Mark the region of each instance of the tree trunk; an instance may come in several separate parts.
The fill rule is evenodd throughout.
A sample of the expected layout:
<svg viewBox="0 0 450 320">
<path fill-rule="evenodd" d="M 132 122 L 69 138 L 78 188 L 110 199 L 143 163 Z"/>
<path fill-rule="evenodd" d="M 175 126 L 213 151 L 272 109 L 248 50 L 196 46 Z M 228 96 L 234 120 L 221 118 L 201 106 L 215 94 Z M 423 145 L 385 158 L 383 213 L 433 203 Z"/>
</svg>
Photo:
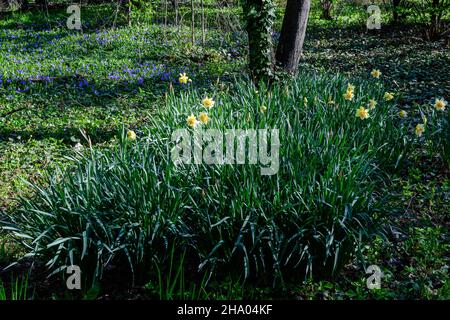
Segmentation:
<svg viewBox="0 0 450 320">
<path fill-rule="evenodd" d="M 310 8 L 311 0 L 287 0 L 286 11 L 284 17 L 276 56 L 277 64 L 289 73 L 296 74 L 298 70 L 298 65 L 302 50 L 306 31 L 309 12 Z"/>
<path fill-rule="evenodd" d="M 202 45 L 205 46 L 206 38 L 205 21 L 205 15 L 204 4 L 204 0 L 201 0 L 201 11 L 202 9 L 201 18 L 202 36 Z"/>
<path fill-rule="evenodd" d="M 272 31 L 273 22 L 275 17 L 273 1 L 271 0 L 243 0 L 242 2 L 244 15 L 246 22 L 246 30 L 248 35 L 249 55 L 249 66 L 251 75 L 255 83 L 257 83 L 261 80 L 270 80 L 273 75 L 273 54 Z"/>
<path fill-rule="evenodd" d="M 128 6 L 127 15 L 128 25 L 130 28 L 131 24 L 131 14 L 132 4 L 131 0 L 128 0 Z"/>
<path fill-rule="evenodd" d="M 194 0 L 191 0 L 191 28 L 192 33 L 191 35 L 192 39 L 192 44 L 194 47 L 195 43 L 195 13 L 194 8 L 195 10 L 194 4 Z"/>
<path fill-rule="evenodd" d="M 47 0 L 37 0 L 35 1 L 36 5 L 37 5 L 41 8 L 45 8 L 47 5 Z"/>
<path fill-rule="evenodd" d="M 175 16 L 175 25 L 178 26 L 178 18 L 179 4 L 179 0 L 172 0 L 173 8 L 174 6 Z"/>
<path fill-rule="evenodd" d="M 438 15 L 439 9 L 439 0 L 433 0 L 431 4 L 432 14 L 431 12 L 430 19 L 429 34 L 428 36 L 429 40 L 435 40 L 439 38 L 439 22 L 440 24 L 439 17 L 439 13 Z"/>
<path fill-rule="evenodd" d="M 392 5 L 393 3 L 393 20 L 394 24 L 397 24 L 399 20 L 398 7 L 400 3 L 401 0 L 393 0 Z"/>
<path fill-rule="evenodd" d="M 331 14 L 332 4 L 332 0 L 322 0 L 321 3 L 322 11 L 321 18 L 327 20 L 331 20 L 333 19 Z"/>
<path fill-rule="evenodd" d="M 29 8 L 29 1 L 27 0 L 23 0 L 22 3 L 21 9 L 26 10 L 30 9 Z"/>
<path fill-rule="evenodd" d="M 168 0 L 164 0 L 164 38 L 165 36 L 167 31 L 168 21 Z"/>
</svg>

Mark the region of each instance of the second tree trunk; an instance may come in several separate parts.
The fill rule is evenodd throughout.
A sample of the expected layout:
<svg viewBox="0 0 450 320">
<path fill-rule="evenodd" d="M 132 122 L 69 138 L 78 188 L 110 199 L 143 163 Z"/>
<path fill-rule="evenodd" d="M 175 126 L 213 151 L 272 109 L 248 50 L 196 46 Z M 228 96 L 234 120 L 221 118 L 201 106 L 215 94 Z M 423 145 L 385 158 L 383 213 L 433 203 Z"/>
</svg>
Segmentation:
<svg viewBox="0 0 450 320">
<path fill-rule="evenodd" d="M 287 0 L 286 10 L 283 21 L 281 33 L 276 55 L 277 64 L 286 71 L 292 74 L 296 74 L 298 69 L 298 65 L 301 54 L 304 41 L 310 7 L 311 1 L 309 0 Z"/>
</svg>

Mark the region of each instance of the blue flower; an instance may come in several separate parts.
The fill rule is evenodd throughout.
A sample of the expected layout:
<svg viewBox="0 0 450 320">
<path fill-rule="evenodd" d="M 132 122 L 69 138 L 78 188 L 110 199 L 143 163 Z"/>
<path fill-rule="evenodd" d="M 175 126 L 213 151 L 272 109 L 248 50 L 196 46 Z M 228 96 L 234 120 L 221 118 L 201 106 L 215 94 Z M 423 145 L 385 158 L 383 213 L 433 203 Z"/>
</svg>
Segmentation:
<svg viewBox="0 0 450 320">
<path fill-rule="evenodd" d="M 81 88 L 85 86 L 87 87 L 89 84 L 87 80 L 85 79 L 83 79 L 83 80 L 79 82 L 79 87 Z"/>
</svg>

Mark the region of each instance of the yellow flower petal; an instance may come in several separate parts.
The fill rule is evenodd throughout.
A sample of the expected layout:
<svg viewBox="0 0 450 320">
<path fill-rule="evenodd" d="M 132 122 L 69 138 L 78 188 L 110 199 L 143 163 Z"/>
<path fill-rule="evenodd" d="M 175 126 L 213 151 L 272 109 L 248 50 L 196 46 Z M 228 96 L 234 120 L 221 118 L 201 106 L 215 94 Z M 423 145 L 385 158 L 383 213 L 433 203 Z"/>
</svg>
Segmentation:
<svg viewBox="0 0 450 320">
<path fill-rule="evenodd" d="M 377 78 L 379 78 L 380 77 L 382 73 L 379 71 L 381 70 L 375 69 L 371 72 L 372 77 Z"/>
<path fill-rule="evenodd" d="M 127 135 L 127 139 L 131 141 L 132 141 L 136 140 L 137 136 L 135 132 L 131 130 L 128 130 Z"/>
<path fill-rule="evenodd" d="M 424 124 L 417 124 L 415 128 L 415 134 L 420 137 L 421 135 L 422 137 L 422 135 L 425 130 Z"/>
<path fill-rule="evenodd" d="M 355 90 L 355 86 L 349 83 L 347 87 L 347 91 L 349 91 L 353 92 Z"/>
<path fill-rule="evenodd" d="M 203 106 L 208 109 L 212 108 L 214 106 L 215 102 L 212 98 L 205 97 L 202 101 Z"/>
<path fill-rule="evenodd" d="M 393 99 L 394 97 L 394 95 L 392 93 L 388 92 L 387 91 L 384 95 L 384 99 L 387 101 L 389 101 Z"/>
<path fill-rule="evenodd" d="M 187 73 L 181 73 L 179 79 L 180 84 L 185 84 L 189 82 L 187 81 L 191 82 L 192 80 L 188 78 L 189 77 L 185 74 Z"/>
<path fill-rule="evenodd" d="M 199 116 L 199 119 L 201 123 L 206 124 L 208 123 L 210 118 L 209 117 L 206 113 L 202 112 L 201 112 Z"/>
<path fill-rule="evenodd" d="M 443 99 L 437 99 L 436 97 L 435 104 L 435 109 L 440 111 L 444 111 L 447 104 L 447 102 Z"/>
<path fill-rule="evenodd" d="M 345 99 L 350 101 L 353 100 L 354 95 L 353 91 L 347 90 L 347 92 L 343 95 Z"/>
<path fill-rule="evenodd" d="M 369 118 L 369 111 L 363 107 L 359 107 L 361 108 L 357 109 L 355 116 L 360 118 L 362 120 Z"/>
<path fill-rule="evenodd" d="M 187 119 L 186 122 L 187 120 L 187 125 L 191 127 L 195 127 L 198 123 L 198 122 L 195 116 L 194 115 L 190 115 Z"/>
</svg>

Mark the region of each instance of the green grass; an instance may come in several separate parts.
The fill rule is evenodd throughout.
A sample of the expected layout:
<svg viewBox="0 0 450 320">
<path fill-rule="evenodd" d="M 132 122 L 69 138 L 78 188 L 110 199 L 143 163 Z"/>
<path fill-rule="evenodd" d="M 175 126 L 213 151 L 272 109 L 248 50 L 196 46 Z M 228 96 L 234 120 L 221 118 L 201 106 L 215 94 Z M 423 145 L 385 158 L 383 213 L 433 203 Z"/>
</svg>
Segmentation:
<svg viewBox="0 0 450 320">
<path fill-rule="evenodd" d="M 31 298 L 29 291 L 28 276 L 24 276 L 20 277 L 11 277 L 10 288 L 5 287 L 3 283 L 0 278 L 0 301 L 9 300 L 27 300 Z"/>
</svg>

